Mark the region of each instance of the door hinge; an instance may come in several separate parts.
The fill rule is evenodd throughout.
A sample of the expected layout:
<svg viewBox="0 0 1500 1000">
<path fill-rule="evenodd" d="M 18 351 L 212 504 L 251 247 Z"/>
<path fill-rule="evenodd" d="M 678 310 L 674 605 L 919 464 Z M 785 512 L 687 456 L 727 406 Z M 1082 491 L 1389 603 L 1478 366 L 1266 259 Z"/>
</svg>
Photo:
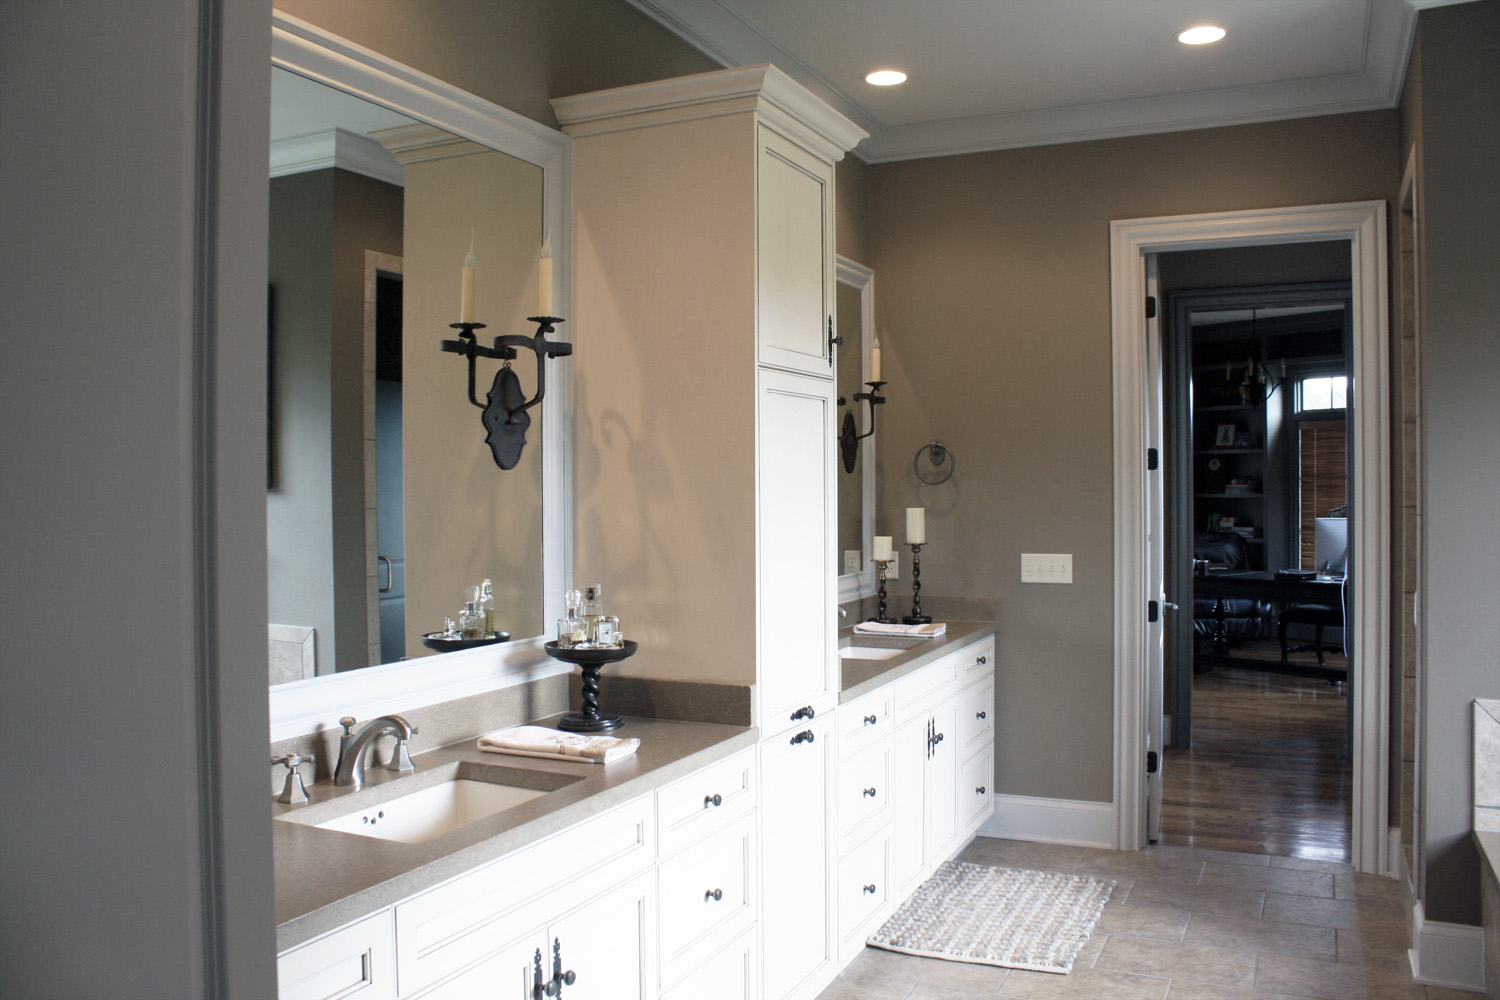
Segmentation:
<svg viewBox="0 0 1500 1000">
<path fill-rule="evenodd" d="M 1159 764 L 1157 751 L 1148 751 L 1146 757 L 1146 768 L 1147 774 L 1153 774 L 1157 773 Z"/>
<path fill-rule="evenodd" d="M 1147 449 L 1147 471 L 1156 471 L 1159 466 L 1159 453 L 1157 449 L 1153 447 Z"/>
<path fill-rule="evenodd" d="M 1146 296 L 1146 316 L 1147 320 L 1156 318 L 1157 314 L 1157 304 L 1155 296 Z"/>
<path fill-rule="evenodd" d="M 1159 617 L 1159 603 L 1153 599 L 1148 602 L 1148 623 L 1154 623 L 1158 621 Z"/>
</svg>

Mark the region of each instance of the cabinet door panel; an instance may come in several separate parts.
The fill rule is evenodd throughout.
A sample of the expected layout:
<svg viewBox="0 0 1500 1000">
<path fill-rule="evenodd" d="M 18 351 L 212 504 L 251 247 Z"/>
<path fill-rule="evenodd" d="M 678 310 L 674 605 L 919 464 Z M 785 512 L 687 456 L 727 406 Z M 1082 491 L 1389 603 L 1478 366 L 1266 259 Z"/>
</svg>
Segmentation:
<svg viewBox="0 0 1500 1000">
<path fill-rule="evenodd" d="M 896 731 L 893 756 L 892 793 L 893 816 L 892 829 L 892 868 L 890 877 L 895 899 L 904 898 L 925 876 L 924 858 L 925 792 L 924 786 L 927 750 L 927 715 L 922 715 L 904 722 Z"/>
<path fill-rule="evenodd" d="M 764 733 L 794 726 L 789 714 L 809 705 L 821 713 L 836 706 L 838 666 L 835 651 L 836 628 L 833 517 L 833 402 L 830 383 L 782 373 L 759 373 L 758 426 L 758 538 L 760 574 L 758 623 L 760 723 Z"/>
<path fill-rule="evenodd" d="M 691 972 L 678 984 L 662 994 L 660 1000 L 759 1000 L 758 975 L 759 959 L 755 944 L 756 936 L 752 931 L 719 951 L 701 966 Z"/>
<path fill-rule="evenodd" d="M 957 788 L 962 824 L 962 833 L 966 836 L 976 831 L 993 812 L 994 748 L 990 747 L 978 753 L 963 765 Z"/>
<path fill-rule="evenodd" d="M 870 826 L 879 825 L 887 812 L 890 800 L 891 760 L 891 745 L 888 740 L 870 746 L 856 755 L 844 759 L 839 766 L 839 824 L 841 840 L 849 844 L 859 841 Z"/>
<path fill-rule="evenodd" d="M 390 910 L 385 910 L 278 956 L 279 1000 L 393 1000 L 396 994 L 393 920 Z"/>
<path fill-rule="evenodd" d="M 659 900 L 659 933 L 663 983 L 669 983 L 717 943 L 733 936 L 755 922 L 754 815 L 749 815 L 732 827 L 718 832 L 661 863 L 658 872 Z"/>
<path fill-rule="evenodd" d="M 760 364 L 794 368 L 825 377 L 831 376 L 827 323 L 832 311 L 829 300 L 832 252 L 830 244 L 833 170 L 829 165 L 778 134 L 762 127 L 758 174 L 757 247 L 757 321 Z"/>
<path fill-rule="evenodd" d="M 833 754 L 833 727 L 830 719 L 822 716 L 804 727 L 814 740 L 793 743 L 791 734 L 774 736 L 761 744 L 761 789 L 762 899 L 769 901 L 761 917 L 765 1000 L 782 1000 L 832 960 L 832 932 L 829 899 L 829 841 L 831 821 Z"/>
<path fill-rule="evenodd" d="M 928 815 L 927 860 L 934 867 L 943 861 L 955 847 L 959 829 L 957 813 L 957 787 L 958 713 L 959 695 L 953 695 L 938 705 L 933 714 L 935 736 L 939 738 L 928 761 L 927 792 Z"/>
<path fill-rule="evenodd" d="M 412 996 L 409 1000 L 474 1000 L 481 997 L 499 1000 L 531 1000 L 535 981 L 534 962 L 540 946 L 540 937 L 534 937 L 504 949 L 480 963 L 418 995 Z M 544 975 L 550 975 L 551 967 L 549 958 Z"/>
<path fill-rule="evenodd" d="M 575 973 L 575 982 L 563 989 L 565 1000 L 641 1000 L 654 995 L 653 928 L 655 924 L 653 874 L 639 876 L 550 924 L 547 936 L 547 949 L 558 943 L 562 969 Z M 544 977 L 550 974 L 552 963 L 551 951 L 544 951 Z"/>
</svg>

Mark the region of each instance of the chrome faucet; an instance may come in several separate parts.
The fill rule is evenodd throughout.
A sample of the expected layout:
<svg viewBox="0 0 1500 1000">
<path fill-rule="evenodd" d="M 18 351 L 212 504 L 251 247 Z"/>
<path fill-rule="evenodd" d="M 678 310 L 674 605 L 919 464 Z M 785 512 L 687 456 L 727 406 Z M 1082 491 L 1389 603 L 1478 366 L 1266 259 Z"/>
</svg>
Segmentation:
<svg viewBox="0 0 1500 1000">
<path fill-rule="evenodd" d="M 397 741 L 386 769 L 399 772 L 415 770 L 409 753 L 408 740 L 419 731 L 400 715 L 385 715 L 369 722 L 356 734 L 352 734 L 356 720 L 351 716 L 340 720 L 345 730 L 341 739 L 340 756 L 335 770 L 334 781 L 336 786 L 360 787 L 364 780 L 365 758 L 370 745 L 381 735 L 390 734 L 396 736 Z"/>
</svg>

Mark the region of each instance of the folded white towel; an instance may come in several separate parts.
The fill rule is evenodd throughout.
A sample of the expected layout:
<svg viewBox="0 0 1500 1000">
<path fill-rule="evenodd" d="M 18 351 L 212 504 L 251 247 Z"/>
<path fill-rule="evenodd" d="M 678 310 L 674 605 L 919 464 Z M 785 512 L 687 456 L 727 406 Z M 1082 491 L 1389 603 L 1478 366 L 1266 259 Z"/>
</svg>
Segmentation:
<svg viewBox="0 0 1500 1000">
<path fill-rule="evenodd" d="M 946 622 L 938 622 L 918 624 L 884 623 L 872 621 L 857 623 L 853 629 L 855 633 L 894 636 L 921 637 L 933 637 L 946 634 Z"/>
<path fill-rule="evenodd" d="M 613 737 L 568 733 L 539 726 L 520 726 L 485 734 L 478 739 L 478 747 L 481 751 L 606 764 L 635 753 L 639 745 L 639 738 L 620 739 Z"/>
</svg>

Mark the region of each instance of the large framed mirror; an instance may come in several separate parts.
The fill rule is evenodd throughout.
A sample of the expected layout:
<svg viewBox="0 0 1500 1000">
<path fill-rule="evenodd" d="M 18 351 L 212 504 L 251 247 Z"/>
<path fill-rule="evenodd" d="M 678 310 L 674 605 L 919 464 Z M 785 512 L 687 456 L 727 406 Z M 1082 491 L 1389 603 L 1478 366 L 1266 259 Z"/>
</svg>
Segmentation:
<svg viewBox="0 0 1500 1000">
<path fill-rule="evenodd" d="M 340 715 L 368 716 L 463 697 L 562 669 L 541 652 L 547 622 L 558 616 L 570 555 L 571 403 L 566 359 L 549 361 L 546 397 L 534 414 L 520 465 L 502 472 L 491 457 L 479 411 L 469 401 L 465 360 L 439 350 L 459 317 L 461 276 L 466 259 L 474 261 L 475 319 L 488 325 L 479 336 L 536 332 L 526 321 L 550 298 L 553 314 L 569 316 L 566 136 L 279 12 L 273 14 L 267 510 L 269 663 L 272 741 L 333 726 Z M 496 629 L 511 633 L 509 642 L 439 656 L 420 641 L 463 606 L 466 587 L 492 581 Z M 525 357 L 514 366 L 529 397 L 534 368 Z M 481 398 L 499 365 L 491 360 L 478 376 Z M 543 254 L 552 258 L 550 287 L 543 289 Z"/>
<path fill-rule="evenodd" d="M 875 336 L 874 311 L 874 271 L 841 255 L 836 260 L 836 288 L 837 332 L 843 343 L 837 352 L 836 391 L 840 403 L 837 421 L 841 427 L 847 414 L 851 416 L 860 435 L 869 431 L 870 404 L 853 400 L 855 393 L 867 391 Z M 843 603 L 875 593 L 874 567 L 870 559 L 874 525 L 875 444 L 879 434 L 877 415 L 876 433 L 859 441 L 859 447 L 852 471 L 846 471 L 842 463 L 838 466 L 838 513 L 839 603 Z"/>
</svg>

